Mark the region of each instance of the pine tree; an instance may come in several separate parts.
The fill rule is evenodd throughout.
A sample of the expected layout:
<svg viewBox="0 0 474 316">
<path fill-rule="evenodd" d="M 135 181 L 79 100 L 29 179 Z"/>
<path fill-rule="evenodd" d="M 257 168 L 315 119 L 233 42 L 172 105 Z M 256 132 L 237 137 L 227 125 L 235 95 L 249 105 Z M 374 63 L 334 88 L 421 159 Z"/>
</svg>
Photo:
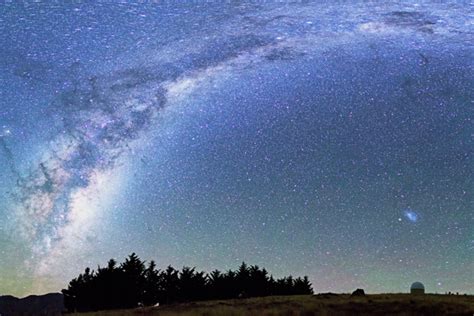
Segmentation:
<svg viewBox="0 0 474 316">
<path fill-rule="evenodd" d="M 161 271 L 156 269 L 156 265 L 154 261 L 150 261 L 150 262 L 144 273 L 145 281 L 144 288 L 143 301 L 144 305 L 151 306 L 149 305 L 154 305 L 159 302 L 160 297 L 160 293 L 162 290 L 160 286 L 162 282 L 160 272 Z"/>
<path fill-rule="evenodd" d="M 124 283 L 122 300 L 123 300 L 124 307 L 137 307 L 141 303 L 143 303 L 145 278 L 144 276 L 145 270 L 145 265 L 135 253 L 132 253 L 125 261 L 121 266 L 121 268 L 124 274 Z"/>
<path fill-rule="evenodd" d="M 179 288 L 179 275 L 178 277 L 179 272 L 169 265 L 166 270 L 161 273 L 160 275 L 162 282 L 162 290 L 160 294 L 161 302 L 166 304 L 171 303 L 177 301 L 178 297 L 177 296 Z"/>
</svg>

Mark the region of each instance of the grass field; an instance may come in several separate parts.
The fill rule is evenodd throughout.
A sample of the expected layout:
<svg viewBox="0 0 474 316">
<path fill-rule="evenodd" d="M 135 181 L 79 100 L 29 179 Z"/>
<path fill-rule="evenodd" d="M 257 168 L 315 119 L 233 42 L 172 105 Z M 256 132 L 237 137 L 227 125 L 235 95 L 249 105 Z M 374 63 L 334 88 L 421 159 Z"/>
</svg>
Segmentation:
<svg viewBox="0 0 474 316">
<path fill-rule="evenodd" d="M 474 296 L 430 295 L 413 296 L 408 294 L 390 294 L 368 295 L 364 297 L 350 297 L 350 295 L 320 294 L 312 296 L 280 296 L 231 300 L 198 302 L 137 309 L 75 314 L 71 315 L 92 316 L 101 315 L 136 316 L 142 315 L 163 316 L 209 316 L 224 315 L 234 316 L 247 315 L 278 316 L 282 315 L 289 316 L 344 315 L 425 315 L 429 316 L 444 315 L 474 315 Z"/>
</svg>

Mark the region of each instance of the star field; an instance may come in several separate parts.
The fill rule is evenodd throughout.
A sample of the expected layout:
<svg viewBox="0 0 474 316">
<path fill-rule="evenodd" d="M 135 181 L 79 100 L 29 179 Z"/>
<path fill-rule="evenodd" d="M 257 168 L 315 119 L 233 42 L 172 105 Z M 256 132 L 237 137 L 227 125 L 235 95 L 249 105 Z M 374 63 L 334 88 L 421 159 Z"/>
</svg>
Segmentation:
<svg viewBox="0 0 474 316">
<path fill-rule="evenodd" d="M 0 294 L 26 295 L 58 291 L 87 266 L 104 265 L 109 258 L 121 259 L 134 251 L 145 260 L 155 259 L 159 266 L 195 266 L 201 270 L 236 268 L 242 261 L 263 266 L 276 275 L 308 275 L 316 292 L 348 292 L 360 287 L 369 292 L 406 292 L 413 281 L 422 281 L 428 292 L 474 293 L 473 118 L 472 7 L 457 2 L 416 4 L 411 2 L 334 4 L 319 2 L 158 2 L 150 3 L 0 3 L 0 273 Z"/>
</svg>

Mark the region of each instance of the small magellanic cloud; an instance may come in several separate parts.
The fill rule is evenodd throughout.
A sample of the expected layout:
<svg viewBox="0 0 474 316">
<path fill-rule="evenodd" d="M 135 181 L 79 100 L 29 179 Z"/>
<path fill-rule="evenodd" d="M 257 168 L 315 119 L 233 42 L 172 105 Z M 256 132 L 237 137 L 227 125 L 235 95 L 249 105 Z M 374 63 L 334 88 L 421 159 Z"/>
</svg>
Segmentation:
<svg viewBox="0 0 474 316">
<path fill-rule="evenodd" d="M 420 217 L 418 212 L 410 208 L 408 208 L 404 210 L 404 214 L 405 218 L 409 220 L 410 222 L 414 223 L 418 222 L 418 221 Z"/>
</svg>

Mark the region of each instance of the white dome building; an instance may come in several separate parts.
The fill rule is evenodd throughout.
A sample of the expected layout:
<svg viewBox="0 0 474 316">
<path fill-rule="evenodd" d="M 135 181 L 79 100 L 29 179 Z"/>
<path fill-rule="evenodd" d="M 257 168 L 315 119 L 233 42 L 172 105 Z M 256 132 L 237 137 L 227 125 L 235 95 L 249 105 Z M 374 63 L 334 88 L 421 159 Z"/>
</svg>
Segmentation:
<svg viewBox="0 0 474 316">
<path fill-rule="evenodd" d="M 410 289 L 410 293 L 413 294 L 423 294 L 425 293 L 425 289 L 423 284 L 420 282 L 415 282 L 411 285 Z"/>
</svg>

